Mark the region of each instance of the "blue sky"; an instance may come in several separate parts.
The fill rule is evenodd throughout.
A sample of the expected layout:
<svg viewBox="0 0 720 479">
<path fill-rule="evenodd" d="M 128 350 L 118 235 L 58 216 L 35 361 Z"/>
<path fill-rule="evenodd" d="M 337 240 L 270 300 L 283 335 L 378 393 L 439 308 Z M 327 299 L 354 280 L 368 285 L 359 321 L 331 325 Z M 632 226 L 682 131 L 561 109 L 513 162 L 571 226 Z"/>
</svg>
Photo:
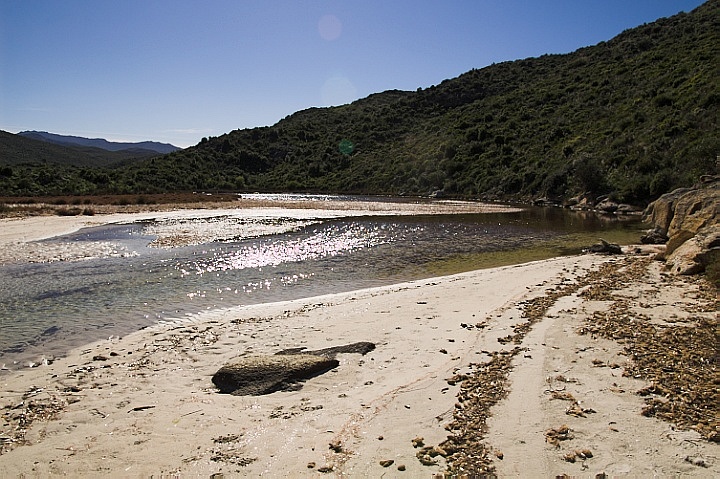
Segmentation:
<svg viewBox="0 0 720 479">
<path fill-rule="evenodd" d="M 389 89 L 413 90 L 431 86 L 470 70 L 498 62 L 555 53 L 566 53 L 607 40 L 626 29 L 698 7 L 703 0 L 307 0 L 0 0 L 0 131 L 36 130 L 121 141 L 156 140 L 184 147 L 196 144 L 204 136 L 215 136 L 237 129 L 269 125 L 296 111 L 311 107 L 339 105 Z"/>
</svg>

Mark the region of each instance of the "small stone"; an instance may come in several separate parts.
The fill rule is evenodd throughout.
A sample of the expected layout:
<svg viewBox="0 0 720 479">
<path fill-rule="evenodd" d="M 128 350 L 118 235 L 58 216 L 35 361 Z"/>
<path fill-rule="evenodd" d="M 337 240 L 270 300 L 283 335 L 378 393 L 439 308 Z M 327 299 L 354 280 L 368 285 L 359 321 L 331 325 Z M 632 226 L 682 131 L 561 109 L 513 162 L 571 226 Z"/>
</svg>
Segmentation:
<svg viewBox="0 0 720 479">
<path fill-rule="evenodd" d="M 442 448 L 439 446 L 435 446 L 431 449 L 430 453 L 431 457 L 434 457 L 438 455 L 445 457 L 448 455 L 447 451 L 446 451 Z"/>
<path fill-rule="evenodd" d="M 424 445 L 424 438 L 419 436 L 411 440 L 414 449 L 415 448 L 423 447 Z"/>
<path fill-rule="evenodd" d="M 435 465 L 438 463 L 429 455 L 426 454 L 418 456 L 418 458 L 422 465 L 429 466 Z"/>
<path fill-rule="evenodd" d="M 583 450 L 575 451 L 576 455 L 584 459 L 587 458 L 592 458 L 593 454 L 591 450 L 587 449 L 581 449 Z"/>
<path fill-rule="evenodd" d="M 394 460 L 381 460 L 379 463 L 381 466 L 386 468 L 390 466 L 394 463 Z"/>
<path fill-rule="evenodd" d="M 705 468 L 709 467 L 707 462 L 701 457 L 696 457 L 686 456 L 684 460 L 695 466 L 700 467 L 705 467 Z"/>
<path fill-rule="evenodd" d="M 329 448 L 335 452 L 338 453 L 342 452 L 342 444 L 340 440 L 335 440 L 329 443 Z"/>
<path fill-rule="evenodd" d="M 406 470 L 406 466 L 403 464 L 401 464 L 397 466 L 397 470 L 400 471 L 404 471 Z"/>
<path fill-rule="evenodd" d="M 310 469 L 312 469 L 316 467 L 316 463 L 314 462 L 310 462 L 307 464 L 307 468 Z"/>
</svg>

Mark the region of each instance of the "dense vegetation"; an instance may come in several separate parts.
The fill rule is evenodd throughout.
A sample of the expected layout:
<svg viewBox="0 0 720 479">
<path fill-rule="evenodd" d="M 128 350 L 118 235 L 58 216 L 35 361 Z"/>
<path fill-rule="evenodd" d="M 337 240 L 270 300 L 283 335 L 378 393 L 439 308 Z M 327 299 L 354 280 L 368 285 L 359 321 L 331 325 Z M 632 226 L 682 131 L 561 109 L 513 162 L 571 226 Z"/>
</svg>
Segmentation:
<svg viewBox="0 0 720 479">
<path fill-rule="evenodd" d="M 710 0 L 698 9 L 628 30 L 612 40 L 565 55 L 551 55 L 492 65 L 414 92 L 392 91 L 375 94 L 345 106 L 302 110 L 269 127 L 241 130 L 202 140 L 196 147 L 120 167 L 102 168 L 26 163 L 0 167 L 0 194 L 135 193 L 205 190 L 248 191 L 297 191 L 423 195 L 439 190 L 452 196 L 526 200 L 537 196 L 566 197 L 583 194 L 590 199 L 607 194 L 619 201 L 641 204 L 673 188 L 692 185 L 703 174 L 717 174 L 716 158 L 720 151 L 717 120 L 720 97 L 719 87 L 720 1 Z"/>
</svg>

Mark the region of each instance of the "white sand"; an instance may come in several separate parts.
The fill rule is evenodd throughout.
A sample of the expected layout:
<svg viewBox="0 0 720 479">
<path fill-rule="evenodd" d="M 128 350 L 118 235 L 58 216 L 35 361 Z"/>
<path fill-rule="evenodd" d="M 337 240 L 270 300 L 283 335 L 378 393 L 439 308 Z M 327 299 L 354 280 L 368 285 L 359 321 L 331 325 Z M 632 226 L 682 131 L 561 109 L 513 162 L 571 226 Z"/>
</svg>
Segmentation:
<svg viewBox="0 0 720 479">
<path fill-rule="evenodd" d="M 445 380 L 471 363 L 486 362 L 485 352 L 512 348 L 497 341 L 511 333 L 523 301 L 543 294 L 614 258 L 587 255 L 561 258 L 296 301 L 216 311 L 86 346 L 51 364 L 0 376 L 0 407 L 6 424 L 32 401 L 64 405 L 55 419 L 34 421 L 25 437 L 25 442 L 0 456 L 0 477 L 207 477 L 220 472 L 226 477 L 399 477 L 426 478 L 445 469 L 442 457 L 435 466 L 421 466 L 411 441 L 420 435 L 428 445 L 440 444 L 449 434 L 443 427 L 451 421 L 458 389 Z M 562 297 L 525 338 L 510 379 L 510 395 L 493 408 L 486 443 L 504 454 L 494 462 L 500 477 L 553 477 L 565 473 L 577 477 L 592 477 L 601 472 L 620 477 L 720 477 L 720 447 L 700 439 L 698 433 L 674 430 L 671 424 L 639 415 L 644 401 L 632 392 L 644 386 L 643 382 L 621 376 L 622 369 L 594 368 L 591 360 L 625 363 L 617 343 L 575 334 L 582 318 L 603 305 L 571 295 Z M 303 347 L 319 349 L 358 341 L 372 341 L 378 347 L 368 355 L 341 354 L 339 368 L 306 381 L 301 390 L 258 396 L 219 395 L 210 378 L 228 360 L 250 353 L 273 353 L 286 348 Z M 685 288 L 666 292 L 661 302 L 657 295 L 659 265 L 653 265 L 654 278 L 630 287 L 639 304 L 662 302 L 664 313 L 681 313 L 692 300 Z M 581 419 L 565 415 L 566 402 L 548 399 L 550 390 L 565 389 L 597 412 Z M 543 431 L 567 423 L 576 437 L 558 449 L 546 443 Z M 571 464 L 561 458 L 571 448 L 591 448 L 594 457 Z M 11 445 L 12 430 L 1 429 L 0 440 Z M 46 227 L 66 232 L 72 225 L 58 222 Z M 692 464 L 684 458 L 700 458 L 707 467 Z M 340 453 L 328 448 L 332 442 L 341 444 Z M 385 459 L 395 462 L 386 468 L 378 464 Z M 558 374 L 571 381 L 557 382 Z M 480 322 L 484 328 L 466 328 Z M 332 472 L 318 472 L 327 465 Z"/>
</svg>

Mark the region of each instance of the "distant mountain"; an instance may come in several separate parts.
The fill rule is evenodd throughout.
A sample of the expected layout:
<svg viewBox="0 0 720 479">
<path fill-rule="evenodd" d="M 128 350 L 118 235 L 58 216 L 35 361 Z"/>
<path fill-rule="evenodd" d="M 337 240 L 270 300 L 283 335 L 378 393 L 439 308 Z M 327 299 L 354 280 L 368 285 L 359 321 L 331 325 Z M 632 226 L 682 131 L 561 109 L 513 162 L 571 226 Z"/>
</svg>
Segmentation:
<svg viewBox="0 0 720 479">
<path fill-rule="evenodd" d="M 129 150 L 111 151 L 94 147 L 66 144 L 60 144 L 37 139 L 30 136 L 15 134 L 0 130 L 0 166 L 27 165 L 66 165 L 84 168 L 94 168 L 115 167 L 147 159 L 154 156 L 160 156 L 157 152 L 149 150 Z M 0 195 L 4 189 L 0 186 Z"/>
<path fill-rule="evenodd" d="M 109 151 L 131 151 L 139 154 L 145 156 L 149 153 L 156 153 L 165 154 L 180 150 L 180 148 L 170 144 L 150 141 L 136 142 L 112 142 L 99 138 L 92 139 L 82 137 L 62 135 L 39 131 L 24 131 L 17 134 L 25 137 L 48 142 L 61 145 L 72 146 L 82 146 L 98 148 Z"/>
</svg>

